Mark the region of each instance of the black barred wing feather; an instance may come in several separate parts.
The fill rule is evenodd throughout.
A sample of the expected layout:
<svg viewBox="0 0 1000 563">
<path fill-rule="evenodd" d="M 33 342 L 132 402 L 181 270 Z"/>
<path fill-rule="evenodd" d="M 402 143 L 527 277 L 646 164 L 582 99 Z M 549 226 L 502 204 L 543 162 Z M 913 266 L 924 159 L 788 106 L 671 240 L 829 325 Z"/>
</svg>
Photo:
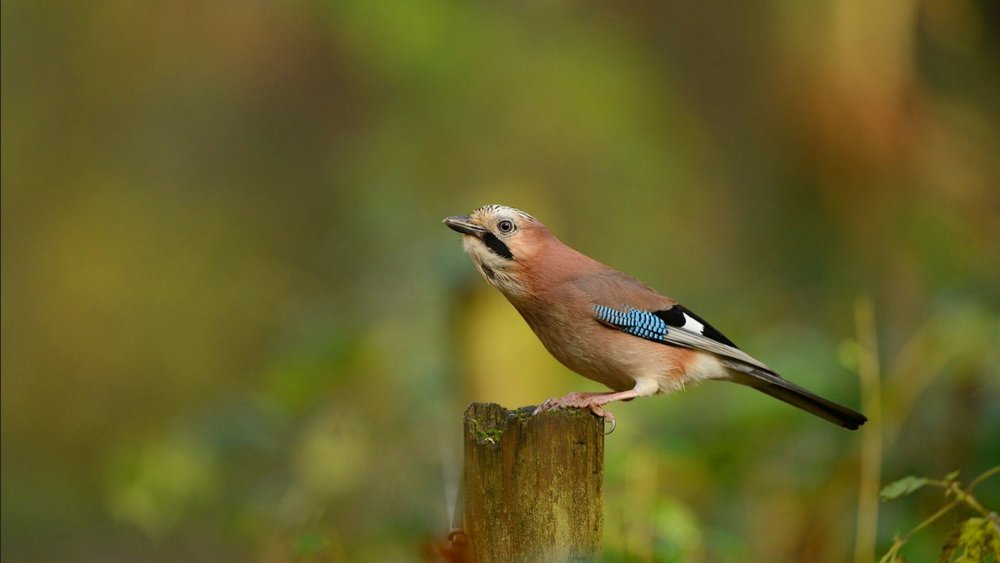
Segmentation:
<svg viewBox="0 0 1000 563">
<path fill-rule="evenodd" d="M 622 311 L 597 304 L 593 309 L 598 321 L 611 326 L 633 335 L 650 340 L 663 342 L 669 331 L 666 322 L 652 313 L 631 308 Z"/>
</svg>

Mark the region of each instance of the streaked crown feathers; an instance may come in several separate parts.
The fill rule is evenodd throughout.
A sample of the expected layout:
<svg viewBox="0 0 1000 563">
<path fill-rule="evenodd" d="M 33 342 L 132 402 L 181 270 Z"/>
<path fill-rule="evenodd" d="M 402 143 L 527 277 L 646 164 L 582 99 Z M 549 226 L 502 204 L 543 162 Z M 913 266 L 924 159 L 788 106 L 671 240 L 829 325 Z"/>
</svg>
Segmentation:
<svg viewBox="0 0 1000 563">
<path fill-rule="evenodd" d="M 488 204 L 477 209 L 470 213 L 470 217 L 480 221 L 492 217 L 515 217 L 534 222 L 538 222 L 538 220 L 529 214 L 516 208 L 498 204 Z"/>
</svg>

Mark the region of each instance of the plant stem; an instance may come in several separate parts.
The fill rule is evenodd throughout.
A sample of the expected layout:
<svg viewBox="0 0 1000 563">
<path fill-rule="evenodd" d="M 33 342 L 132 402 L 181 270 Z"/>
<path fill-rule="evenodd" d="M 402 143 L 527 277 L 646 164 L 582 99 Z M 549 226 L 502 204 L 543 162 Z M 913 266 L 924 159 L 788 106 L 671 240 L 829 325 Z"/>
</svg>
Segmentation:
<svg viewBox="0 0 1000 563">
<path fill-rule="evenodd" d="M 1000 472 L 1000 464 L 984 472 L 977 477 L 971 482 L 967 488 L 967 491 L 971 493 L 971 492 L 978 484 L 987 479 Z"/>
<path fill-rule="evenodd" d="M 1000 465 L 986 471 L 977 477 L 964 490 L 959 482 L 953 481 L 928 479 L 927 484 L 945 489 L 946 493 L 951 495 L 955 498 L 904 535 L 896 537 L 893 544 L 878 562 L 887 563 L 895 560 L 896 555 L 907 542 L 911 536 L 928 526 L 961 504 L 965 504 L 986 518 L 992 527 L 1000 534 L 1000 518 L 995 512 L 991 512 L 982 505 L 971 493 L 975 486 L 992 476 L 1000 472 Z"/>
<path fill-rule="evenodd" d="M 863 408 L 869 417 L 869 422 L 861 437 L 861 458 L 858 515 L 854 559 L 854 563 L 867 563 L 874 560 L 876 545 L 879 508 L 878 493 L 881 476 L 883 423 L 881 377 L 877 333 L 872 302 L 869 298 L 859 298 L 854 306 L 857 341 L 857 371 L 860 382 Z"/>
</svg>

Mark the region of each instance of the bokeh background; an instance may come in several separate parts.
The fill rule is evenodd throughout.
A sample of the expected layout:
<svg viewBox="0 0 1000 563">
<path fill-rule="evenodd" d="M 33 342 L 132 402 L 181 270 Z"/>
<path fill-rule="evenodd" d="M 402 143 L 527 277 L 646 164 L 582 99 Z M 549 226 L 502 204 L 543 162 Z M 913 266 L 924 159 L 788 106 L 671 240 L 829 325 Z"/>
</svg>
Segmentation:
<svg viewBox="0 0 1000 563">
<path fill-rule="evenodd" d="M 511 307 L 476 275 L 440 218 L 490 203 L 514 205 L 539 217 L 567 243 L 676 297 L 792 380 L 873 416 L 863 431 L 851 434 L 744 388 L 717 383 L 615 407 L 619 429 L 607 441 L 605 552 L 609 561 L 850 561 L 865 561 L 941 505 L 939 492 L 880 505 L 871 501 L 880 484 L 910 474 L 971 477 L 1000 461 L 1000 8 L 991 0 L 582 2 L 549 1 L 31 2 L 2 2 L 2 557 L 6 561 L 419 561 L 446 532 L 459 468 L 461 413 L 470 401 L 495 401 L 514 408 L 574 390 L 599 390 L 550 359 Z M 915 536 L 904 553 L 914 561 L 933 561 L 954 517 Z M 976 491 L 985 503 L 1000 506 L 1000 486 L 988 481 Z"/>
</svg>

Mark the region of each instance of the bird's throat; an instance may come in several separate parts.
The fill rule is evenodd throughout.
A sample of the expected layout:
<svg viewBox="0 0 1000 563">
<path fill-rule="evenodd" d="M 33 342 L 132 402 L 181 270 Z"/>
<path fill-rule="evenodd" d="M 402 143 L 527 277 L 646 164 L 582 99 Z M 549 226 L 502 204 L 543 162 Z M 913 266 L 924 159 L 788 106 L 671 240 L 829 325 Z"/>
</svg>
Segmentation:
<svg viewBox="0 0 1000 563">
<path fill-rule="evenodd" d="M 487 280 L 491 283 L 495 285 L 496 283 L 496 278 L 497 274 L 492 268 L 484 264 L 480 264 L 480 268 L 482 273 Z"/>
<path fill-rule="evenodd" d="M 490 264 L 489 261 L 484 261 L 476 257 L 475 262 L 479 270 L 488 283 L 496 288 L 502 293 L 509 298 L 517 298 L 521 296 L 525 293 L 525 289 L 519 280 L 516 274 L 504 268 L 500 268 Z"/>
</svg>

